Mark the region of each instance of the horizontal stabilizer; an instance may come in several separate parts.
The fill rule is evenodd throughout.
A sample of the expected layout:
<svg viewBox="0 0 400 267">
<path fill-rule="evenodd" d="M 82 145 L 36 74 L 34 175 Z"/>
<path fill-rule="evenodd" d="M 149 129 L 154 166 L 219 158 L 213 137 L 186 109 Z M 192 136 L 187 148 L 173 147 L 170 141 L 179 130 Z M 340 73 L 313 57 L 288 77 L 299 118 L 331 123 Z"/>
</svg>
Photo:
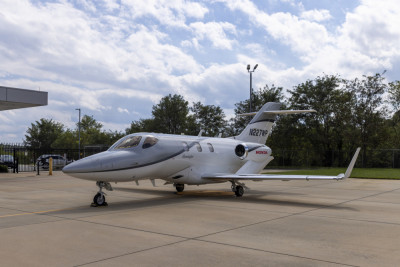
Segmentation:
<svg viewBox="0 0 400 267">
<path fill-rule="evenodd" d="M 270 111 L 265 111 L 261 113 L 268 114 L 273 114 L 278 115 L 283 114 L 281 115 L 288 114 L 292 114 L 309 113 L 314 113 L 317 111 L 315 110 L 274 110 Z M 248 113 L 238 114 L 238 116 L 253 116 L 257 114 L 257 112 L 250 112 L 252 113 Z"/>
</svg>

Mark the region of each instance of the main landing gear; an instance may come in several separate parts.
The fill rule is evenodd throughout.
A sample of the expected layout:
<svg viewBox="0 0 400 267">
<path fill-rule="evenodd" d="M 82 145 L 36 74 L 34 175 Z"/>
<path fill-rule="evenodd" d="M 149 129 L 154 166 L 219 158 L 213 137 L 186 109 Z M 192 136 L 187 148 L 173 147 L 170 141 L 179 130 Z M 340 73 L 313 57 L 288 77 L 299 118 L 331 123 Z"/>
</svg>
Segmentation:
<svg viewBox="0 0 400 267">
<path fill-rule="evenodd" d="M 95 195 L 93 199 L 93 203 L 90 205 L 93 207 L 103 206 L 107 206 L 108 205 L 106 201 L 105 195 L 107 195 L 101 190 L 104 188 L 109 191 L 113 191 L 111 184 L 107 182 L 97 181 L 96 184 L 99 188 L 99 192 Z"/>
<path fill-rule="evenodd" d="M 177 192 L 183 192 L 184 190 L 184 184 L 174 184 L 175 188 L 176 188 Z"/>
<path fill-rule="evenodd" d="M 241 183 L 237 182 L 236 182 L 233 180 L 229 182 L 233 183 L 232 184 L 231 189 L 232 187 L 232 190 L 235 194 L 237 197 L 242 197 L 244 193 L 244 189 L 245 185 Z"/>
</svg>

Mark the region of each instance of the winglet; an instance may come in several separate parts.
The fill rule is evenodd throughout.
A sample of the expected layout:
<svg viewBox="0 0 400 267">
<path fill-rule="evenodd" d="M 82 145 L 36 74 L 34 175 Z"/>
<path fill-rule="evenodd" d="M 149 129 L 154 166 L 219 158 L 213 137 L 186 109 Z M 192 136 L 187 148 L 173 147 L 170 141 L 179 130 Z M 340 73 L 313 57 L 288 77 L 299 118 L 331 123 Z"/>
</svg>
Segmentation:
<svg viewBox="0 0 400 267">
<path fill-rule="evenodd" d="M 349 165 L 343 178 L 341 179 L 344 179 L 349 178 L 352 172 L 354 166 L 358 157 L 358 155 L 361 149 L 362 148 L 358 147 Z"/>
</svg>

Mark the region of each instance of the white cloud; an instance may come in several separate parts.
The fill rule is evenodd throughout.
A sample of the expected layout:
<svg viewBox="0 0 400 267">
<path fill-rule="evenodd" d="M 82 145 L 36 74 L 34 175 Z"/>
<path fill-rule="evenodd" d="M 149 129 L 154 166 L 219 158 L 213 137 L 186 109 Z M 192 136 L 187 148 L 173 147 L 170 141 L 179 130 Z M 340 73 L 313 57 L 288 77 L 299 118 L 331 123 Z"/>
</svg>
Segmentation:
<svg viewBox="0 0 400 267">
<path fill-rule="evenodd" d="M 119 107 L 117 108 L 118 112 L 122 113 L 126 113 L 129 114 L 129 113 L 128 109 L 125 108 L 121 108 Z"/>
<path fill-rule="evenodd" d="M 188 102 L 201 101 L 206 104 L 219 104 L 231 112 L 235 103 L 248 97 L 248 75 L 245 65 L 258 63 L 259 67 L 253 76 L 254 89 L 271 83 L 288 88 L 322 74 L 338 74 L 350 78 L 371 72 L 379 72 L 400 64 L 400 7 L 395 0 L 374 1 L 362 0 L 356 8 L 342 7 L 347 11 L 342 24 L 335 24 L 339 20 L 333 17 L 336 13 L 328 6 L 319 5 L 306 11 L 300 1 L 288 0 L 284 3 L 274 0 L 261 3 L 247 0 L 221 0 L 194 2 L 182 0 L 123 1 L 115 0 L 89 1 L 85 0 L 39 1 L 19 0 L 5 0 L 0 2 L 0 85 L 33 89 L 40 89 L 49 92 L 49 105 L 44 107 L 0 113 L 0 139 L 8 138 L 17 132 L 20 140 L 30 123 L 43 117 L 56 119 L 69 127 L 75 127 L 77 115 L 74 109 L 80 107 L 87 114 L 91 115 L 111 129 L 125 129 L 132 120 L 150 117 L 151 107 L 167 94 L 182 94 Z"/>
<path fill-rule="evenodd" d="M 120 3 L 119 2 L 121 1 L 115 0 L 102 0 L 103 2 L 103 6 L 108 10 L 106 11 L 111 11 L 111 12 L 119 8 L 120 7 Z"/>
<path fill-rule="evenodd" d="M 199 19 L 203 18 L 206 13 L 208 13 L 208 9 L 204 5 L 200 3 L 181 0 L 161 0 L 145 1 L 138 0 L 134 1 L 124 2 L 129 13 L 129 16 L 136 19 L 149 16 L 157 20 L 162 24 L 174 27 L 179 27 L 186 28 L 186 17 L 192 18 Z"/>
<path fill-rule="evenodd" d="M 86 10 L 92 12 L 96 12 L 97 10 L 95 5 L 92 1 L 84 0 L 76 0 L 76 2 L 80 5 Z"/>
<path fill-rule="evenodd" d="M 329 10 L 324 9 L 320 10 L 314 9 L 313 10 L 303 11 L 301 14 L 301 18 L 305 19 L 306 20 L 319 22 L 327 20 L 332 19 L 332 17 L 329 11 Z"/>
<path fill-rule="evenodd" d="M 236 29 L 234 25 L 230 23 L 226 22 L 210 22 L 206 23 L 200 22 L 190 23 L 190 27 L 194 32 L 197 40 L 201 40 L 208 39 L 212 43 L 215 48 L 222 49 L 226 49 L 231 50 L 235 41 L 228 38 L 226 33 L 230 33 L 232 35 L 236 35 Z"/>
<path fill-rule="evenodd" d="M 331 41 L 331 37 L 326 29 L 323 25 L 310 21 L 301 19 L 293 14 L 280 12 L 269 14 L 258 9 L 254 3 L 247 0 L 240 1 L 240 0 L 234 1 L 226 1 L 225 3 L 231 10 L 239 10 L 245 13 L 254 24 L 265 29 L 273 38 L 280 41 L 284 44 L 288 46 L 294 51 L 302 55 L 303 60 L 309 60 L 308 54 L 320 49 L 322 47 Z"/>
<path fill-rule="evenodd" d="M 400 7 L 397 1 L 383 0 L 385 1 L 368 1 L 366 0 L 352 12 L 347 14 L 345 23 L 340 28 L 341 38 L 340 40 L 342 47 L 358 51 L 361 53 L 379 58 L 385 57 L 400 56 L 400 29 L 398 26 L 400 23 Z"/>
<path fill-rule="evenodd" d="M 334 32 L 330 32 L 319 22 L 330 18 L 330 13 L 324 10 L 303 12 L 301 18 L 289 13 L 280 12 L 269 14 L 257 8 L 254 3 L 246 0 L 237 0 L 235 1 L 222 1 L 232 10 L 238 10 L 244 13 L 258 27 L 262 28 L 276 40 L 290 47 L 292 51 L 298 54 L 303 63 L 302 69 L 296 70 L 298 72 L 308 72 L 311 78 L 322 73 L 342 74 L 347 77 L 368 73 L 373 69 L 376 73 L 392 66 L 393 62 L 399 60 L 400 28 L 396 26 L 400 24 L 400 7 L 395 0 L 374 1 L 370 0 L 365 0 L 352 11 L 347 13 L 345 22 Z"/>
</svg>

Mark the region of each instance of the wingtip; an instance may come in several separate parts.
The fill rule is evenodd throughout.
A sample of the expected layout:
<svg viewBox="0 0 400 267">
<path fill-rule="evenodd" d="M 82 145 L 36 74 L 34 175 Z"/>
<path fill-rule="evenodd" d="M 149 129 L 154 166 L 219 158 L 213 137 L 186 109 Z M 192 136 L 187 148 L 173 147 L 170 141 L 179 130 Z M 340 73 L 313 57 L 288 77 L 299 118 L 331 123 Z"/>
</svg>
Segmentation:
<svg viewBox="0 0 400 267">
<path fill-rule="evenodd" d="M 344 179 L 349 178 L 351 174 L 357 159 L 360 151 L 361 149 L 361 147 L 358 147 L 349 165 L 343 178 Z"/>
</svg>

